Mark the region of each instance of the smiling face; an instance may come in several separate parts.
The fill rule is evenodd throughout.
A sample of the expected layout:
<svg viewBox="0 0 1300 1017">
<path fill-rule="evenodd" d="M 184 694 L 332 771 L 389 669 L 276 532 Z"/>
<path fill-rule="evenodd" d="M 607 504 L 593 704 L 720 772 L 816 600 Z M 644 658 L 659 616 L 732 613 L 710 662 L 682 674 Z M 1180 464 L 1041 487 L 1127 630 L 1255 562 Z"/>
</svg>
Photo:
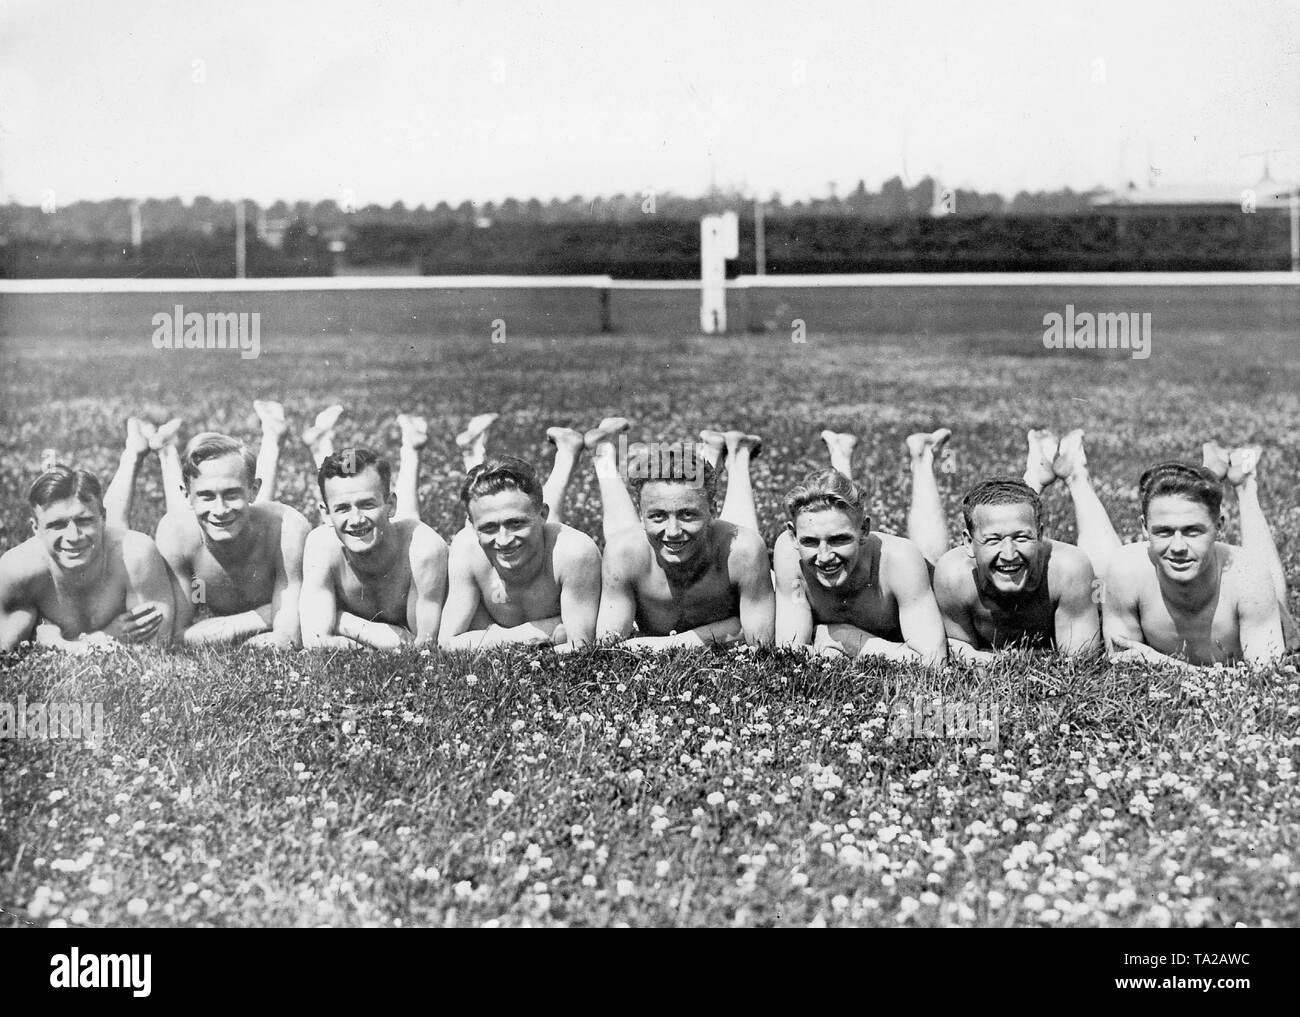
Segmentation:
<svg viewBox="0 0 1300 1017">
<path fill-rule="evenodd" d="M 647 538 L 659 559 L 666 565 L 682 565 L 696 558 L 706 545 L 709 524 L 713 517 L 708 495 L 702 487 L 683 482 L 646 481 L 640 489 L 640 515 Z"/>
<path fill-rule="evenodd" d="M 59 568 L 69 571 L 81 569 L 95 559 L 96 552 L 102 545 L 105 522 L 102 506 L 94 501 L 83 501 L 75 497 L 67 497 L 33 508 L 32 528 L 34 533 L 41 541 L 50 557 Z"/>
<path fill-rule="evenodd" d="M 512 488 L 504 488 L 496 493 L 472 498 L 468 505 L 468 515 L 480 545 L 494 569 L 503 574 L 527 574 L 545 552 L 545 515 L 525 492 Z"/>
<path fill-rule="evenodd" d="M 261 482 L 255 480 L 250 483 L 243 457 L 234 453 L 205 460 L 197 465 L 197 475 L 187 480 L 188 500 L 198 520 L 205 539 L 212 543 L 225 543 L 238 539 L 247 529 L 251 506 Z"/>
<path fill-rule="evenodd" d="M 1198 578 L 1215 560 L 1214 552 L 1219 522 L 1202 502 L 1171 493 L 1155 497 L 1149 502 L 1143 526 L 1149 543 L 1148 550 L 1149 558 L 1161 575 L 1173 582 L 1188 583 Z"/>
<path fill-rule="evenodd" d="M 1033 506 L 1027 503 L 979 504 L 972 509 L 973 531 L 968 534 L 979 583 L 1002 594 L 1015 595 L 1035 587 L 1039 581 L 1046 544 L 1041 540 Z"/>
<path fill-rule="evenodd" d="M 837 589 L 849 583 L 859 562 L 863 560 L 866 549 L 870 520 L 864 517 L 860 522 L 856 522 L 852 513 L 831 505 L 801 510 L 790 525 L 804 572 L 814 578 L 819 585 L 827 589 Z"/>
<path fill-rule="evenodd" d="M 355 554 L 368 554 L 384 543 L 396 508 L 395 496 L 391 491 L 386 493 L 383 479 L 373 464 L 358 472 L 343 476 L 331 476 L 324 481 L 325 501 L 322 508 L 345 550 Z"/>
</svg>

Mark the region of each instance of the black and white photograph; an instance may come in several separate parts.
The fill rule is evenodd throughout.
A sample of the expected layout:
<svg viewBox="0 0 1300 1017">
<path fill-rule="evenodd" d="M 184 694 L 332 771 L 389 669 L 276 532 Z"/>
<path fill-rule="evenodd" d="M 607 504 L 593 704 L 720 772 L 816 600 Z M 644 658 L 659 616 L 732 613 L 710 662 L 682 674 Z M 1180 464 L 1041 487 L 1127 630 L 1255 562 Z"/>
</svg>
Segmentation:
<svg viewBox="0 0 1300 1017">
<path fill-rule="evenodd" d="M 150 959 L 109 935 L 151 929 L 773 928 L 1126 930 L 1081 992 L 1203 994 L 1228 1006 L 1262 984 L 1248 945 L 1185 952 L 1165 935 L 1300 926 L 1300 6 L 1291 0 L 687 2 L 237 0 L 6 0 L 0 7 L 0 928 L 52 931 L 33 984 L 149 997 Z"/>
</svg>

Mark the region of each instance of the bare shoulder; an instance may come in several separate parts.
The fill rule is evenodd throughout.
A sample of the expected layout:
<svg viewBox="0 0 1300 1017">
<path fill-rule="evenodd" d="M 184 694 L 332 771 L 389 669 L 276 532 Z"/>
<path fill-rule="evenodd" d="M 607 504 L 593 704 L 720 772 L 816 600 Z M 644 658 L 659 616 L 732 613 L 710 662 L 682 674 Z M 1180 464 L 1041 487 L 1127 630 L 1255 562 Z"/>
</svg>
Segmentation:
<svg viewBox="0 0 1300 1017">
<path fill-rule="evenodd" d="M 715 528 L 715 534 L 722 538 L 722 544 L 727 547 L 728 561 L 734 565 L 738 564 L 745 567 L 761 565 L 765 572 L 769 568 L 767 547 L 761 535 L 747 527 L 717 520 L 712 524 Z"/>
<path fill-rule="evenodd" d="M 1058 590 L 1069 584 L 1085 583 L 1090 586 L 1094 575 L 1094 569 L 1090 558 L 1080 547 L 1063 542 L 1053 540 L 1051 557 L 1049 563 L 1049 580 L 1054 590 Z"/>
<path fill-rule="evenodd" d="M 332 528 L 322 525 L 311 529 L 307 536 L 304 549 L 304 563 L 331 567 L 342 558 L 342 548 Z"/>
<path fill-rule="evenodd" d="M 1255 600 L 1276 601 L 1276 596 L 1268 564 L 1263 557 L 1242 547 L 1221 543 L 1217 545 L 1221 563 L 1221 573 L 1224 579 L 1223 587 L 1231 591 L 1233 598 L 1239 601 Z"/>
<path fill-rule="evenodd" d="M 155 537 L 157 545 L 168 552 L 174 551 L 187 555 L 192 554 L 202 542 L 202 534 L 196 517 L 192 511 L 187 510 L 167 512 L 160 520 L 157 527 Z"/>
<path fill-rule="evenodd" d="M 44 575 L 48 575 L 48 565 L 43 549 L 36 538 L 32 537 L 0 555 L 0 582 L 12 586 L 22 586 Z"/>
<path fill-rule="evenodd" d="M 151 537 L 138 531 L 109 528 L 105 530 L 109 551 L 116 549 L 129 574 L 136 574 L 157 564 L 161 563 L 162 559 L 157 545 Z"/>
<path fill-rule="evenodd" d="M 648 570 L 651 557 L 651 549 L 643 530 L 639 528 L 628 528 L 612 535 L 606 543 L 604 560 L 619 575 L 636 575 Z"/>
<path fill-rule="evenodd" d="M 448 544 L 435 529 L 419 520 L 404 520 L 399 523 L 399 527 L 409 527 L 408 544 L 410 557 L 413 564 L 428 562 L 446 561 L 448 554 Z"/>
<path fill-rule="evenodd" d="M 882 586 L 888 586 L 894 577 L 913 577 L 924 574 L 928 585 L 929 577 L 925 559 L 917 545 L 909 539 L 895 535 L 876 532 L 881 548 L 880 574 Z"/>
<path fill-rule="evenodd" d="M 297 537 L 305 540 L 307 534 L 311 529 L 311 525 L 303 514 L 291 506 L 275 501 L 256 503 L 250 508 L 254 518 L 269 526 L 277 528 L 282 535 Z"/>
<path fill-rule="evenodd" d="M 974 578 L 971 558 L 964 547 L 955 547 L 946 552 L 936 564 L 932 581 L 935 592 L 942 591 L 949 595 L 973 602 L 977 597 L 977 588 Z"/>
<path fill-rule="evenodd" d="M 598 568 L 601 560 L 600 552 L 594 540 L 586 534 L 568 525 L 557 525 L 553 540 L 553 554 L 557 571 L 562 571 L 570 567 L 578 567 L 594 565 Z M 548 531 L 548 538 L 552 535 Z"/>
</svg>

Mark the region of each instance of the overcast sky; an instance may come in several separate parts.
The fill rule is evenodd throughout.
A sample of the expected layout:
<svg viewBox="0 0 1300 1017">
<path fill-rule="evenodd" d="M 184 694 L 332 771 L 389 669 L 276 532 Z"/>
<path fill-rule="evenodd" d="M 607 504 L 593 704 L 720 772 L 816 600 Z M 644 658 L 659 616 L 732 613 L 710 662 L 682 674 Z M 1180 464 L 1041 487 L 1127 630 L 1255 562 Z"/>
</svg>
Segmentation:
<svg viewBox="0 0 1300 1017">
<path fill-rule="evenodd" d="M 911 184 L 930 173 L 947 185 L 1002 191 L 1116 186 L 1128 179 L 1181 183 L 1254 183 L 1262 170 L 1261 150 L 1274 149 L 1273 176 L 1300 176 L 1300 4 L 1286 0 L 1230 5 L 1220 0 L 927 1 L 917 0 L 568 2 L 285 2 L 0 0 L 0 199 L 35 204 L 49 187 L 61 203 L 118 196 L 318 200 L 352 191 L 361 205 L 643 192 L 702 193 L 711 179 L 792 198 L 849 190 L 861 177 L 872 190 L 894 174 Z"/>
</svg>

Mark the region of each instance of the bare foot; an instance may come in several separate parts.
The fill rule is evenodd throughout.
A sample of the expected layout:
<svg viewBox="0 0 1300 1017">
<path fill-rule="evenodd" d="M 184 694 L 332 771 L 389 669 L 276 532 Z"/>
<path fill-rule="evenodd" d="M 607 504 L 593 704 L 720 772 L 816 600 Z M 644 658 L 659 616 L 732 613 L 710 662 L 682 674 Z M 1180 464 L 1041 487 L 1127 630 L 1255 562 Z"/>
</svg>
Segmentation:
<svg viewBox="0 0 1300 1017">
<path fill-rule="evenodd" d="M 756 459 L 761 455 L 763 444 L 760 436 L 735 430 L 725 432 L 725 438 L 729 456 L 734 458 L 740 451 L 744 450 L 748 452 L 751 459 Z"/>
<path fill-rule="evenodd" d="M 335 426 L 343 411 L 342 405 L 335 404 L 318 413 L 312 426 L 305 430 L 302 434 L 302 439 L 308 446 L 313 448 L 325 439 L 332 439 Z"/>
<path fill-rule="evenodd" d="M 127 421 L 127 436 L 124 449 L 138 457 L 145 455 L 150 449 L 151 438 L 156 434 L 156 428 L 149 421 L 134 417 L 129 417 Z"/>
<path fill-rule="evenodd" d="M 398 415 L 397 422 L 401 435 L 401 443 L 403 447 L 419 450 L 427 444 L 428 436 L 427 420 L 423 417 L 404 413 Z"/>
<path fill-rule="evenodd" d="M 287 430 L 287 425 L 284 407 L 280 402 L 269 400 L 254 400 L 253 407 L 260 421 L 263 436 L 278 442 L 282 439 Z"/>
<path fill-rule="evenodd" d="M 1231 451 L 1229 458 L 1229 467 L 1226 474 L 1226 480 L 1235 487 L 1241 486 L 1249 479 L 1253 479 L 1262 450 L 1261 446 L 1242 446 Z"/>
<path fill-rule="evenodd" d="M 627 418 L 619 417 L 605 417 L 597 426 L 585 432 L 584 437 L 584 446 L 589 450 L 595 449 L 598 445 L 612 441 L 613 437 L 618 434 L 626 431 L 631 427 L 630 422 Z"/>
<path fill-rule="evenodd" d="M 1037 491 L 1041 491 L 1055 481 L 1057 476 L 1053 469 L 1053 463 L 1058 455 L 1059 439 L 1055 433 L 1047 429 L 1032 429 L 1027 433 L 1028 451 L 1024 480 L 1026 484 Z"/>
<path fill-rule="evenodd" d="M 928 455 L 931 461 L 943 451 L 944 447 L 952 435 L 951 429 L 942 428 L 929 433 L 916 433 L 908 436 L 905 440 L 910 456 L 914 465 L 920 463 Z"/>
<path fill-rule="evenodd" d="M 832 468 L 847 476 L 851 476 L 851 460 L 858 441 L 854 434 L 843 432 L 835 432 L 828 429 L 821 432 L 821 437 L 828 449 Z"/>
<path fill-rule="evenodd" d="M 149 441 L 151 449 L 156 451 L 169 446 L 176 446 L 178 439 L 178 433 L 183 423 L 182 418 L 173 418 L 158 426 Z"/>
<path fill-rule="evenodd" d="M 565 450 L 575 457 L 581 453 L 585 446 L 583 434 L 575 429 L 561 426 L 554 426 L 547 429 L 546 434 L 547 441 L 556 446 L 557 450 Z"/>
<path fill-rule="evenodd" d="M 1218 479 L 1223 480 L 1227 475 L 1230 463 L 1230 450 L 1214 441 L 1210 441 L 1203 444 L 1203 465 L 1215 475 Z"/>
<path fill-rule="evenodd" d="M 1060 440 L 1057 454 L 1053 461 L 1053 470 L 1056 476 L 1068 482 L 1073 478 L 1086 472 L 1087 460 L 1083 445 L 1083 429 L 1074 429 Z"/>
<path fill-rule="evenodd" d="M 716 470 L 728 450 L 727 438 L 725 433 L 711 428 L 699 431 L 699 436 L 703 445 L 702 454 L 705 460 Z"/>
</svg>

